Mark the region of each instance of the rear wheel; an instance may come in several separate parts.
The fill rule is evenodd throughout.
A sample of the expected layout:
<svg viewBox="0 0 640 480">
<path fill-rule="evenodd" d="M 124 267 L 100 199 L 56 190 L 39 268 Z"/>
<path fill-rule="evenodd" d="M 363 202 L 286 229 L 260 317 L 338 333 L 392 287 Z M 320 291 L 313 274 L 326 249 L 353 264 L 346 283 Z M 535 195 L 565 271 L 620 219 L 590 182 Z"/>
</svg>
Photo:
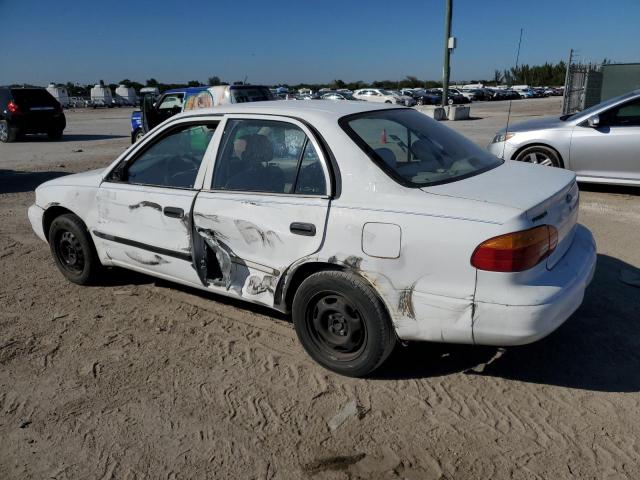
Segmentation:
<svg viewBox="0 0 640 480">
<path fill-rule="evenodd" d="M 537 146 L 527 147 L 517 154 L 516 160 L 540 165 L 556 167 L 564 167 L 558 153 L 554 150 L 548 147 L 539 145 Z"/>
<path fill-rule="evenodd" d="M 5 120 L 0 120 L 0 142 L 5 143 L 9 143 L 15 141 L 17 137 L 17 133 L 18 133 L 16 129 L 10 127 L 9 123 Z"/>
<path fill-rule="evenodd" d="M 395 333 L 382 303 L 373 290 L 363 279 L 351 273 L 336 271 L 325 271 L 313 274 L 303 281 L 295 295 L 292 312 L 294 325 L 298 338 L 307 352 L 316 362 L 333 371 L 348 376 L 359 377 L 367 375 L 381 365 L 391 352 L 396 342 Z"/>
<path fill-rule="evenodd" d="M 64 214 L 54 219 L 49 230 L 48 238 L 52 254 L 60 271 L 69 280 L 75 283 L 83 285 L 92 283 L 97 279 L 102 267 L 89 234 L 80 218 L 72 214 Z"/>
</svg>

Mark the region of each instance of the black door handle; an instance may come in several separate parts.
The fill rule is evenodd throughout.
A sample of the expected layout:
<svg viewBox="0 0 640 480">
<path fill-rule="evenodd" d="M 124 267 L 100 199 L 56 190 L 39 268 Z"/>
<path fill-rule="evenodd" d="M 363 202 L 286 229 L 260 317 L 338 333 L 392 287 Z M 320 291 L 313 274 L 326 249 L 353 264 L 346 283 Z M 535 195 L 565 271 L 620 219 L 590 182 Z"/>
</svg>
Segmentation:
<svg viewBox="0 0 640 480">
<path fill-rule="evenodd" d="M 316 232 L 316 228 L 314 224 L 298 222 L 294 222 L 290 224 L 290 232 L 298 235 L 309 236 L 315 236 Z"/>
<path fill-rule="evenodd" d="M 173 218 L 177 218 L 182 219 L 184 216 L 184 211 L 182 208 L 167 206 L 169 207 L 164 207 L 163 211 L 164 215 Z"/>
</svg>

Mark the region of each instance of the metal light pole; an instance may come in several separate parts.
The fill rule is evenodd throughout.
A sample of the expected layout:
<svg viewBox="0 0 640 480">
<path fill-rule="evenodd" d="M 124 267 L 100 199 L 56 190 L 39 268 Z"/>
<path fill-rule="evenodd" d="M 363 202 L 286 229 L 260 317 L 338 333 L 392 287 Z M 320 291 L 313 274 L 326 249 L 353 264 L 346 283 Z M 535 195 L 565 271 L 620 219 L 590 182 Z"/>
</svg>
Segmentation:
<svg viewBox="0 0 640 480">
<path fill-rule="evenodd" d="M 450 57 L 451 47 L 450 43 L 451 33 L 452 11 L 453 7 L 453 0 L 446 0 L 445 25 L 445 36 L 444 55 L 443 78 L 443 85 L 442 106 L 446 107 L 448 103 L 448 94 L 450 71 Z"/>
</svg>

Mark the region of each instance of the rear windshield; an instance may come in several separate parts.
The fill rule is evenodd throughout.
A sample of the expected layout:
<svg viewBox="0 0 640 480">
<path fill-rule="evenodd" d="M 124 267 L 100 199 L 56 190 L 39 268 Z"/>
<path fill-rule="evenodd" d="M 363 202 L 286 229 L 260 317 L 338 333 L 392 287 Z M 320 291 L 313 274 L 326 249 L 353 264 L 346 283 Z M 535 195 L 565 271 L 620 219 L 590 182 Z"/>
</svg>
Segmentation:
<svg viewBox="0 0 640 480">
<path fill-rule="evenodd" d="M 343 117 L 338 123 L 378 166 L 401 184 L 412 187 L 420 187 L 451 182 L 472 176 L 496 167 L 502 163 L 498 158 L 478 147 L 464 137 L 414 109 L 396 109 L 370 112 Z"/>
<path fill-rule="evenodd" d="M 232 103 L 242 103 L 249 102 L 273 100 L 274 96 L 268 88 L 264 87 L 231 87 Z"/>
<path fill-rule="evenodd" d="M 12 89 L 11 91 L 13 99 L 15 100 L 17 104 L 24 107 L 37 106 L 55 106 L 58 104 L 54 97 L 50 93 L 43 89 Z"/>
</svg>

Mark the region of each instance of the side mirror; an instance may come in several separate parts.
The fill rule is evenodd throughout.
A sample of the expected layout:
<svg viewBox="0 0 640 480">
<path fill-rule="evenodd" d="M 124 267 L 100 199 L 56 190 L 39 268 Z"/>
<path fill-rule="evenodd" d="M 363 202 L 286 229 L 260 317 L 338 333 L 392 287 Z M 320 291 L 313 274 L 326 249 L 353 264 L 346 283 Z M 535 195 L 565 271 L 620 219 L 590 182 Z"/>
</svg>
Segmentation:
<svg viewBox="0 0 640 480">
<path fill-rule="evenodd" d="M 125 181 L 126 174 L 125 172 L 126 168 L 126 164 L 125 162 L 121 162 L 120 164 L 115 167 L 112 171 L 109 176 L 109 180 L 117 182 L 120 182 Z"/>
<path fill-rule="evenodd" d="M 600 125 L 600 119 L 598 115 L 595 115 L 587 119 L 587 125 L 592 128 L 598 128 Z"/>
</svg>

